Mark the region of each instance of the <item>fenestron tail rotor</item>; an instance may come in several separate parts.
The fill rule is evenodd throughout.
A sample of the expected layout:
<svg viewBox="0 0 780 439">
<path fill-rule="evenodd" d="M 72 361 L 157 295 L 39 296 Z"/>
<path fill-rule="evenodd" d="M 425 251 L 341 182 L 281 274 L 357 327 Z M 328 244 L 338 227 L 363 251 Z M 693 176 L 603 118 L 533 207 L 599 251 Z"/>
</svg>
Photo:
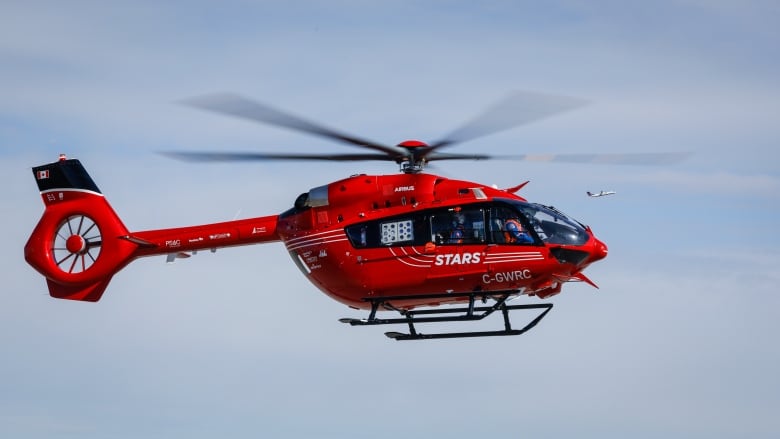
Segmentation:
<svg viewBox="0 0 780 439">
<path fill-rule="evenodd" d="M 102 245 L 102 238 L 100 229 L 93 219 L 85 215 L 74 215 L 68 217 L 57 229 L 52 244 L 52 252 L 56 266 L 65 273 L 76 274 L 88 270 L 95 262 L 99 256 Z"/>
</svg>

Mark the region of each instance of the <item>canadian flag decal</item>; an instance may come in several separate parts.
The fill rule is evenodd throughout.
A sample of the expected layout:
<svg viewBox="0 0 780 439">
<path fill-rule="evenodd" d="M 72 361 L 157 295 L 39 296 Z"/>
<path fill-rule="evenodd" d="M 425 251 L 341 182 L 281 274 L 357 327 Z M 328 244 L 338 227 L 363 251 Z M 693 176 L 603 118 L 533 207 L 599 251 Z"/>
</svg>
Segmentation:
<svg viewBox="0 0 780 439">
<path fill-rule="evenodd" d="M 41 170 L 37 172 L 37 179 L 40 180 L 49 178 L 49 170 Z"/>
</svg>

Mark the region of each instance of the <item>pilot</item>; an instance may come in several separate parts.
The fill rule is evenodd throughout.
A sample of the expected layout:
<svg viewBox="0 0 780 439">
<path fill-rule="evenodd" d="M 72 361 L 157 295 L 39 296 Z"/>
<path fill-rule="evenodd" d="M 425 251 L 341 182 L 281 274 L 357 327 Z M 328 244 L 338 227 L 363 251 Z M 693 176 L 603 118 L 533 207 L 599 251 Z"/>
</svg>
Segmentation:
<svg viewBox="0 0 780 439">
<path fill-rule="evenodd" d="M 452 226 L 450 232 L 449 243 L 454 244 L 459 244 L 463 243 L 463 239 L 466 231 L 465 226 L 465 217 L 463 213 L 459 211 L 456 211 L 453 216 L 452 221 Z"/>
<path fill-rule="evenodd" d="M 511 218 L 506 220 L 504 226 L 506 242 L 509 243 L 531 243 L 535 241 L 525 229 L 521 222 L 516 218 Z"/>
</svg>

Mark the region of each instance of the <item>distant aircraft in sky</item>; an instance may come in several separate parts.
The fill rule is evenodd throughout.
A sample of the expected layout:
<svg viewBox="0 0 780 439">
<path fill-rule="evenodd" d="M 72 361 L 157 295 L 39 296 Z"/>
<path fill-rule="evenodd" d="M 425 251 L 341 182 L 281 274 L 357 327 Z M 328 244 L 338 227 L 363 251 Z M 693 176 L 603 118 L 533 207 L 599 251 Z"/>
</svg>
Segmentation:
<svg viewBox="0 0 780 439">
<path fill-rule="evenodd" d="M 589 191 L 586 192 L 589 197 L 600 197 L 610 195 L 612 195 L 616 193 L 615 191 L 601 191 L 597 193 L 593 193 Z"/>
</svg>

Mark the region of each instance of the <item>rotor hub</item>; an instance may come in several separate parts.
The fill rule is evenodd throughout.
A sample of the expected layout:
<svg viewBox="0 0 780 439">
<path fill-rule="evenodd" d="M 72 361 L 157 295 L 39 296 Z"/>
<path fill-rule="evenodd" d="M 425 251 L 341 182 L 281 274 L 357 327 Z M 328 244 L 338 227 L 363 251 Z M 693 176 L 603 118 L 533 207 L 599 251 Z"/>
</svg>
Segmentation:
<svg viewBox="0 0 780 439">
<path fill-rule="evenodd" d="M 398 144 L 397 146 L 406 150 L 408 154 L 403 160 L 399 161 L 401 167 L 401 171 L 405 173 L 417 173 L 422 172 L 425 164 L 425 155 L 428 148 L 430 148 L 427 143 L 417 140 L 406 140 Z"/>
<path fill-rule="evenodd" d="M 86 240 L 82 236 L 75 234 L 69 237 L 66 241 L 66 249 L 71 253 L 78 254 L 84 252 L 87 246 Z"/>
<path fill-rule="evenodd" d="M 424 142 L 417 140 L 407 140 L 398 144 L 397 146 L 408 149 L 420 148 L 424 148 L 430 146 Z"/>
</svg>

